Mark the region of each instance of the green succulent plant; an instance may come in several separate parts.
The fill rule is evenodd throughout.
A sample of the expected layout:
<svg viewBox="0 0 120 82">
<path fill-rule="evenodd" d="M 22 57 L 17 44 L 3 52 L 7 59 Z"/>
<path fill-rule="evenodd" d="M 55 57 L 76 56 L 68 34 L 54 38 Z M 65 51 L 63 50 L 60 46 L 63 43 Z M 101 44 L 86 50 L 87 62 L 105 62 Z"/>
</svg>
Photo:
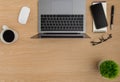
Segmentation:
<svg viewBox="0 0 120 82">
<path fill-rule="evenodd" d="M 101 62 L 99 66 L 99 70 L 101 75 L 106 78 L 110 79 L 114 79 L 119 76 L 120 72 L 120 69 L 118 64 L 112 60 L 106 60 L 102 62 Z"/>
</svg>

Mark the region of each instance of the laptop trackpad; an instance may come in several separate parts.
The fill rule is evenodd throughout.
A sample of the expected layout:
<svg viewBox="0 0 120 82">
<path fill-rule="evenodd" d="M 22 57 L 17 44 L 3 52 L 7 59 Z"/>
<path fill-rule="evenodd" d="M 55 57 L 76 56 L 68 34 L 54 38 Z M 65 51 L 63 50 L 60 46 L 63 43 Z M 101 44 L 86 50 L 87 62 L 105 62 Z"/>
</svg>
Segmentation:
<svg viewBox="0 0 120 82">
<path fill-rule="evenodd" d="M 54 12 L 54 14 L 61 14 L 59 13 L 64 14 L 69 14 L 67 13 L 72 14 L 73 14 L 73 0 L 52 0 L 52 12 Z"/>
</svg>

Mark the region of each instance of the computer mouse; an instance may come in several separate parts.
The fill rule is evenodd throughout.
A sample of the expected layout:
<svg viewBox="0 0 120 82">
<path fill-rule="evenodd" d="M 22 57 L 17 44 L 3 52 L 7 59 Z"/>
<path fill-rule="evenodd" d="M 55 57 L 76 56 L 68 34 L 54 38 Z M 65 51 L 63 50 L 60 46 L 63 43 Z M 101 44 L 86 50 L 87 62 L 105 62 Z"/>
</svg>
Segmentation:
<svg viewBox="0 0 120 82">
<path fill-rule="evenodd" d="M 30 8 L 25 6 L 23 7 L 22 7 L 19 14 L 18 21 L 20 24 L 26 24 L 30 14 Z"/>
</svg>

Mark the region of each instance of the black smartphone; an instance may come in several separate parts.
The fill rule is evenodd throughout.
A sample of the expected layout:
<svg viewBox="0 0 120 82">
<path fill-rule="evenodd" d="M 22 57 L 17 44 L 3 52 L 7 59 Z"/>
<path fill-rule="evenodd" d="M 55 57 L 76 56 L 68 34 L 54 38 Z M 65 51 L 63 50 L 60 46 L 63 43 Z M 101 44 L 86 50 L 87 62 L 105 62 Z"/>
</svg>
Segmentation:
<svg viewBox="0 0 120 82">
<path fill-rule="evenodd" d="M 104 10 L 103 9 L 102 3 L 96 3 L 98 4 L 94 4 L 90 6 L 91 12 L 95 23 L 96 29 L 100 29 L 105 27 L 108 26 L 107 20 L 105 14 Z"/>
</svg>

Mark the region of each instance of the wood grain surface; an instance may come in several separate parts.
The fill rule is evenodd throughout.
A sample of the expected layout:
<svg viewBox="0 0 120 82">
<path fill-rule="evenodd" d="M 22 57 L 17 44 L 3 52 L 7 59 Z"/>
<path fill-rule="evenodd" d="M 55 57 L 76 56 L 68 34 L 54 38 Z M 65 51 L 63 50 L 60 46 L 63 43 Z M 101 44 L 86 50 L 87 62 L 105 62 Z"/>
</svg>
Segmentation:
<svg viewBox="0 0 120 82">
<path fill-rule="evenodd" d="M 106 59 L 110 59 L 115 60 L 119 65 L 120 63 L 120 4 L 120 0 L 107 0 L 107 4 L 108 24 L 110 20 L 110 9 L 111 5 L 115 5 L 115 13 L 114 26 L 113 30 L 109 30 L 109 25 L 108 28 L 108 33 L 112 33 L 113 37 L 113 38 L 101 44 L 96 46 L 92 46 L 89 42 L 93 40 L 92 39 L 100 37 L 104 33 L 93 33 L 92 30 L 92 19 L 90 11 L 90 4 L 95 0 L 87 0 L 86 6 L 87 6 L 86 12 L 87 26 L 86 24 L 87 34 L 92 38 L 82 39 L 31 39 L 31 37 L 38 33 L 38 0 L 0 0 L 0 27 L 5 24 L 17 31 L 19 35 L 19 39 L 13 44 L 7 45 L 1 42 L 0 43 L 0 82 L 120 82 L 120 77 L 116 78 L 115 80 L 111 80 L 105 79 L 101 77 L 97 68 L 97 65 L 100 60 Z M 31 11 L 29 19 L 26 25 L 22 25 L 18 23 L 18 15 L 22 6 L 27 6 L 31 8 Z M 0 28 L 1 32 L 2 28 Z M 96 0 L 99 1 L 101 0 Z"/>
</svg>

